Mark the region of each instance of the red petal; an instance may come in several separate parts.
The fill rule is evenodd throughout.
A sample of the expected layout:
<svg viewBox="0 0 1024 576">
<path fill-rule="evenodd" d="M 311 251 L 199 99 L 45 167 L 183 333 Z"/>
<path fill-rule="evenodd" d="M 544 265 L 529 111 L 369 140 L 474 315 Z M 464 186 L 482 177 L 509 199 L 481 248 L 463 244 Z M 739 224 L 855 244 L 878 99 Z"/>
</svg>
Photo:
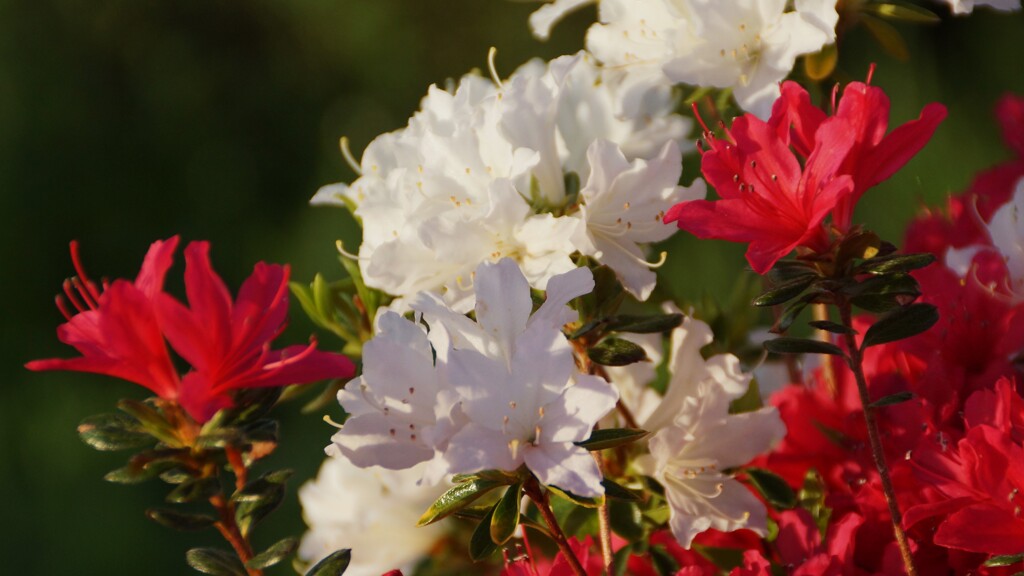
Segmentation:
<svg viewBox="0 0 1024 576">
<path fill-rule="evenodd" d="M 977 504 L 963 509 L 949 516 L 939 527 L 934 537 L 934 542 L 941 546 L 988 554 L 1017 554 L 1021 552 L 1024 535 L 1024 522 L 1009 510 L 990 504 Z"/>
</svg>

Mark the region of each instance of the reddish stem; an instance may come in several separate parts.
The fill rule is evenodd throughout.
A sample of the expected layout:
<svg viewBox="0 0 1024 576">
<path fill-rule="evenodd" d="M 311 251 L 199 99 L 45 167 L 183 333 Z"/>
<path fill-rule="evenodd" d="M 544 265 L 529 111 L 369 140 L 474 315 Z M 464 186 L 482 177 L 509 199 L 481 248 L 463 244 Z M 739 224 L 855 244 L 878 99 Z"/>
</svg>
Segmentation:
<svg viewBox="0 0 1024 576">
<path fill-rule="evenodd" d="M 524 484 L 524 492 L 533 501 L 551 532 L 554 541 L 568 562 L 575 576 L 587 576 L 586 572 L 579 560 L 576 556 L 563 532 L 558 524 L 550 505 L 548 493 L 537 483 L 536 479 L 532 478 Z"/>
</svg>

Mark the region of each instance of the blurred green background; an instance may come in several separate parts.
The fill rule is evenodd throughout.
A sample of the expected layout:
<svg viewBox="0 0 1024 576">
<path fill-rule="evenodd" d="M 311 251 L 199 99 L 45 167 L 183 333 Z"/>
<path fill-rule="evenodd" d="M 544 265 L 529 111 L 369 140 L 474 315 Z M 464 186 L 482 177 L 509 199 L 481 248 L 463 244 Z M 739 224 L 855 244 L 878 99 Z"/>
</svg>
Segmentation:
<svg viewBox="0 0 1024 576">
<path fill-rule="evenodd" d="M 337 152 L 337 137 L 348 134 L 357 153 L 376 135 L 402 126 L 429 85 L 485 65 L 487 47 L 498 47 L 498 69 L 507 74 L 531 56 L 548 58 L 578 50 L 594 10 L 579 13 L 557 28 L 552 42 L 540 43 L 530 37 L 525 19 L 535 5 L 495 0 L 0 0 L 0 200 L 4 319 L 0 397 L 0 572 L 7 574 L 185 574 L 184 551 L 193 544 L 219 544 L 213 534 L 178 534 L 147 521 L 141 511 L 159 503 L 165 491 L 160 485 L 118 486 L 102 481 L 104 472 L 122 465 L 124 454 L 95 452 L 76 439 L 75 426 L 84 416 L 110 410 L 119 397 L 143 397 L 142 388 L 102 377 L 62 373 L 31 374 L 21 367 L 29 359 L 70 354 L 54 337 L 60 318 L 52 298 L 71 271 L 67 241 L 78 238 L 92 276 L 133 277 L 149 242 L 175 234 L 213 241 L 215 265 L 230 286 L 237 287 L 257 260 L 293 263 L 293 278 L 308 280 L 318 271 L 340 278 L 332 242 L 339 236 L 355 247 L 358 235 L 341 211 L 308 208 L 306 202 L 319 185 L 354 177 Z M 929 147 L 903 171 L 864 199 L 858 216 L 888 239 L 899 241 L 903 225 L 918 210 L 966 187 L 972 173 L 1008 157 L 991 116 L 992 102 L 1005 91 L 1024 92 L 1024 16 L 984 12 L 953 20 L 937 5 L 945 20 L 932 27 L 896 26 L 906 37 L 913 58 L 904 63 L 887 56 L 862 29 L 852 31 L 842 48 L 840 70 L 851 78 L 863 78 L 869 62 L 879 63 L 875 81 L 893 96 L 893 120 L 906 121 L 932 100 L 946 103 L 951 114 Z M 315 417 L 300 417 L 297 404 L 283 407 L 283 443 L 273 465 L 297 469 L 288 502 L 255 534 L 258 546 L 303 530 L 294 490 L 315 472 L 332 429 Z M 742 265 L 742 247 L 679 237 L 672 241 L 668 273 L 672 289 L 685 297 L 726 293 Z M 288 338 L 300 342 L 313 330 L 296 308 Z"/>
</svg>

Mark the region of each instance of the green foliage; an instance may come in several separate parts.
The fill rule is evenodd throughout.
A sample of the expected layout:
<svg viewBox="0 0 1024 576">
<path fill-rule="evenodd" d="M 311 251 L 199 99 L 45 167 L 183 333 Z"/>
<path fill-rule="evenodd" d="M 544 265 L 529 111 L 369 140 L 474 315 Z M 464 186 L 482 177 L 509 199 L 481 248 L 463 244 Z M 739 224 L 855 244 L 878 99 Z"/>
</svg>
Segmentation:
<svg viewBox="0 0 1024 576">
<path fill-rule="evenodd" d="M 636 441 L 646 436 L 648 432 L 641 429 L 613 428 L 606 428 L 593 431 L 590 438 L 575 444 L 591 451 L 595 451 L 608 449 L 626 445 Z"/>
<path fill-rule="evenodd" d="M 315 565 L 306 574 L 306 576 L 343 576 L 351 561 L 351 549 L 341 549 L 329 555 Z"/>
<path fill-rule="evenodd" d="M 245 568 L 234 554 L 214 548 L 192 548 L 185 554 L 188 565 L 198 572 L 214 576 L 248 576 Z"/>
<path fill-rule="evenodd" d="M 490 535 L 493 542 L 498 545 L 502 545 L 513 536 L 520 519 L 520 504 L 522 497 L 522 483 L 518 483 L 508 488 L 496 504 L 491 516 Z"/>
<path fill-rule="evenodd" d="M 260 569 L 271 567 L 279 563 L 294 552 L 299 543 L 299 539 L 295 537 L 288 537 L 277 542 L 262 552 L 250 559 L 246 564 L 247 568 Z"/>
<path fill-rule="evenodd" d="M 113 413 L 91 416 L 83 420 L 79 425 L 77 430 L 81 439 L 90 446 L 98 450 L 107 451 L 118 451 L 139 448 L 152 444 L 153 439 L 149 434 L 142 432 L 137 420 L 122 414 Z"/>
<path fill-rule="evenodd" d="M 169 528 L 177 530 L 188 531 L 199 530 L 212 527 L 216 521 L 214 517 L 204 514 L 179 512 L 179 511 L 164 509 L 150 509 L 146 511 L 146 516 L 155 522 Z"/>
<path fill-rule="evenodd" d="M 623 366 L 647 360 L 646 351 L 640 346 L 630 341 L 619 338 L 609 337 L 587 350 L 588 357 L 595 363 L 607 366 Z"/>
<path fill-rule="evenodd" d="M 929 329 L 937 323 L 939 319 L 938 309 L 931 304 L 917 303 L 895 309 L 881 318 L 869 328 L 865 334 L 861 347 L 863 348 L 895 341 L 917 335 Z"/>
<path fill-rule="evenodd" d="M 772 353 L 783 354 L 788 354 L 811 353 L 836 355 L 843 356 L 843 351 L 836 345 L 818 340 L 805 339 L 801 338 L 784 337 L 766 341 L 764 344 L 765 349 Z"/>
<path fill-rule="evenodd" d="M 911 400 L 914 396 L 913 392 L 905 391 L 889 395 L 883 397 L 870 403 L 868 407 L 876 408 L 898 404 Z"/>
<path fill-rule="evenodd" d="M 253 527 L 278 507 L 284 498 L 285 492 L 285 483 L 292 472 L 285 470 L 266 474 L 255 480 L 251 481 L 239 491 L 232 496 L 232 500 L 235 504 L 235 520 L 242 535 L 247 536 Z"/>
<path fill-rule="evenodd" d="M 417 523 L 420 526 L 425 526 L 442 519 L 466 507 L 492 490 L 515 482 L 515 478 L 510 477 L 489 475 L 488 477 L 476 476 L 462 477 L 455 480 L 457 484 L 448 490 L 437 499 L 420 518 Z"/>
<path fill-rule="evenodd" d="M 797 496 L 789 485 L 778 475 L 768 470 L 754 467 L 744 468 L 744 471 L 751 483 L 764 498 L 770 504 L 777 509 L 791 509 L 797 504 Z"/>
</svg>

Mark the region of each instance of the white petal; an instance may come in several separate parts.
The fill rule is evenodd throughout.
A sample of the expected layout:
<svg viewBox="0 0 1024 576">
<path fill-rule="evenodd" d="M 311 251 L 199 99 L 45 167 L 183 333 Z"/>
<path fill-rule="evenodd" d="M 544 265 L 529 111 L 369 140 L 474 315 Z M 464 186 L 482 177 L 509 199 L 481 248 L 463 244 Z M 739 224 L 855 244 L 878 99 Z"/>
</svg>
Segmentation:
<svg viewBox="0 0 1024 576">
<path fill-rule="evenodd" d="M 529 446 L 525 453 L 524 458 L 527 467 L 535 474 L 542 484 L 556 486 L 573 494 L 584 497 L 598 497 L 604 494 L 604 488 L 601 484 L 601 473 L 592 455 L 586 450 L 570 443 L 562 444 L 546 444 L 539 446 Z"/>
<path fill-rule="evenodd" d="M 555 402 L 545 406 L 544 416 L 538 422 L 542 432 L 538 439 L 539 443 L 561 443 L 582 441 L 589 437 L 595 424 L 615 407 L 618 396 L 617 390 L 604 380 L 598 377 L 580 374 L 577 378 L 576 384 L 567 388 Z"/>
<path fill-rule="evenodd" d="M 513 471 L 524 461 L 521 448 L 513 458 L 509 438 L 498 432 L 471 422 L 451 438 L 448 448 L 443 455 L 451 474 L 470 473 L 486 469 Z"/>
<path fill-rule="evenodd" d="M 496 341 L 505 353 L 505 357 L 511 359 L 515 338 L 525 327 L 532 309 L 529 284 L 516 263 L 507 257 L 495 264 L 483 263 L 478 267 L 474 278 L 476 297 L 476 315 L 477 321 L 487 334 Z"/>
<path fill-rule="evenodd" d="M 308 202 L 313 206 L 326 206 L 345 207 L 346 205 L 343 199 L 348 195 L 349 187 L 345 184 L 340 183 L 322 186 Z"/>
<path fill-rule="evenodd" d="M 541 7 L 531 14 L 529 18 L 529 22 L 534 36 L 541 40 L 547 40 L 554 25 L 570 13 L 580 8 L 585 5 L 597 1 L 595 0 L 554 0 L 554 1 Z"/>
<path fill-rule="evenodd" d="M 349 418 L 344 427 L 332 436 L 332 441 L 342 454 L 359 467 L 378 466 L 394 470 L 401 470 L 429 460 L 434 456 L 434 450 L 420 442 L 408 428 L 406 423 L 400 419 L 377 413 L 372 413 Z"/>
</svg>

